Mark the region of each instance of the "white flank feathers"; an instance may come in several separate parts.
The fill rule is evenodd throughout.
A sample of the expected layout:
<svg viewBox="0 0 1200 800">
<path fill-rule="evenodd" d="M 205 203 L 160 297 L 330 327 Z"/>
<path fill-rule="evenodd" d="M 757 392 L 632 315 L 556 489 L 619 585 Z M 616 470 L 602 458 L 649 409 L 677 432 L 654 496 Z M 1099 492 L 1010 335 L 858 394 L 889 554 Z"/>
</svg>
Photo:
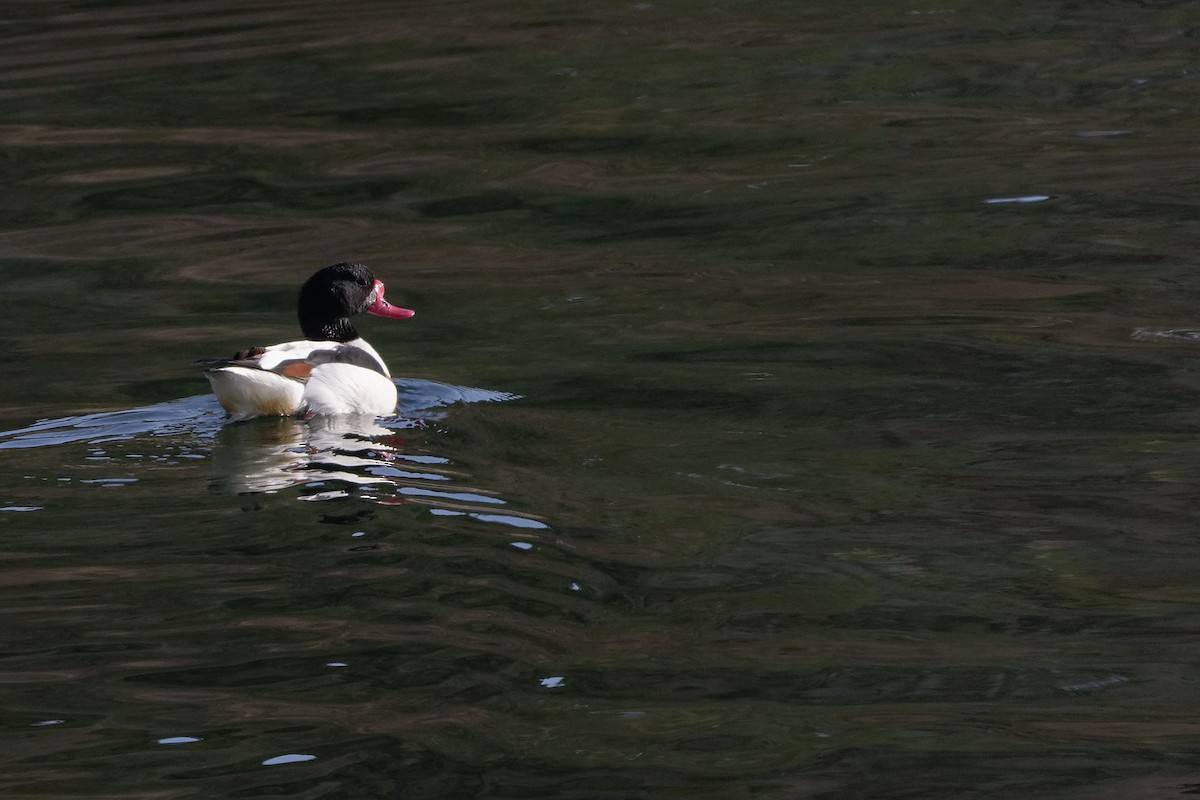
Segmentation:
<svg viewBox="0 0 1200 800">
<path fill-rule="evenodd" d="M 384 416 L 394 414 L 397 406 L 397 391 L 379 354 L 365 340 L 357 339 L 344 344 L 334 342 L 296 341 L 270 346 L 250 365 L 230 365 L 213 368 L 205 372 L 221 405 L 235 422 L 259 416 L 287 416 L 299 414 Z M 368 359 L 377 364 L 382 372 L 344 361 L 326 361 L 334 352 L 347 347 L 358 349 Z M 307 379 L 286 376 L 275 371 L 297 362 L 308 362 L 313 365 Z"/>
<path fill-rule="evenodd" d="M 301 408 L 306 384 L 268 371 L 247 367 L 229 366 L 209 370 L 205 373 L 221 405 L 235 422 L 258 416 L 286 416 L 294 414 Z"/>
<path fill-rule="evenodd" d="M 375 371 L 348 364 L 331 363 L 315 367 L 305 389 L 303 398 L 304 412 L 324 415 L 359 414 L 382 416 L 394 414 L 397 406 L 397 389 L 390 379 Z"/>
</svg>

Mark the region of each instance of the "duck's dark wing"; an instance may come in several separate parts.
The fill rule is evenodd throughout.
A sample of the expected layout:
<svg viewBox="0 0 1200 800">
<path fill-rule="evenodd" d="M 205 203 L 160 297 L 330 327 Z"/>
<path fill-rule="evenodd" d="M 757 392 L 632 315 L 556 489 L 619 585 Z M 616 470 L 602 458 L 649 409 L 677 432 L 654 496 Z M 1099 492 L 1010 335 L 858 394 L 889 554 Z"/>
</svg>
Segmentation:
<svg viewBox="0 0 1200 800">
<path fill-rule="evenodd" d="M 288 343 L 267 348 L 254 347 L 241 351 L 228 358 L 198 360 L 192 363 L 209 370 L 227 367 L 240 367 L 267 371 L 298 380 L 307 380 L 313 369 L 323 364 L 336 363 L 348 364 L 387 375 L 383 365 L 370 353 L 357 346 L 332 342 L 305 342 Z"/>
</svg>

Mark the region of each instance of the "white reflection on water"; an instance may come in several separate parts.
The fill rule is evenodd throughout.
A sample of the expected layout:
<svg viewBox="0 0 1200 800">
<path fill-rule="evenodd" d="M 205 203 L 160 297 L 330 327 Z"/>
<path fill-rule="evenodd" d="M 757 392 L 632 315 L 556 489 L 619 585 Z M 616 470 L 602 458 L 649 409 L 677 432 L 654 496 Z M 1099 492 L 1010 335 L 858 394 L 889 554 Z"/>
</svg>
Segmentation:
<svg viewBox="0 0 1200 800">
<path fill-rule="evenodd" d="M 1156 329 L 1139 327 L 1134 329 L 1130 336 L 1134 341 L 1160 341 L 1194 343 L 1200 340 L 1200 329 Z"/>
<path fill-rule="evenodd" d="M 1043 202 L 1052 199 L 1050 195 L 1026 195 L 1022 196 L 991 198 L 984 201 L 985 204 L 1004 204 L 1019 203 L 1021 204 Z"/>
<path fill-rule="evenodd" d="M 1076 694 L 1090 694 L 1128 683 L 1130 680 L 1127 676 L 1113 673 L 1092 680 L 1060 685 L 1059 688 L 1065 691 Z"/>
<path fill-rule="evenodd" d="M 388 427 L 371 417 L 328 417 L 304 421 L 292 418 L 253 421 L 227 426 L 219 432 L 212 454 L 212 489 L 237 493 L 273 492 L 293 486 L 308 485 L 318 489 L 324 480 L 356 485 L 366 485 L 388 481 L 365 472 L 361 467 L 386 463 L 397 448 L 373 439 L 389 436 L 399 429 L 416 425 L 413 421 L 391 420 Z M 303 495 L 302 500 L 336 499 L 348 496 L 348 492 L 340 488 Z"/>
<path fill-rule="evenodd" d="M 85 479 L 79 482 L 85 484 L 112 487 L 119 487 L 138 482 L 136 478 L 118 477 L 113 477 L 109 478 Z"/>
<path fill-rule="evenodd" d="M 1043 203 L 1050 198 L 1049 194 L 1023 194 L 1019 197 L 996 197 L 984 200 L 984 204 L 995 205 L 1003 203 Z"/>
<path fill-rule="evenodd" d="M 311 761 L 317 758 L 315 755 L 307 754 L 287 754 L 263 760 L 262 765 L 269 766 L 292 763 Z"/>
</svg>

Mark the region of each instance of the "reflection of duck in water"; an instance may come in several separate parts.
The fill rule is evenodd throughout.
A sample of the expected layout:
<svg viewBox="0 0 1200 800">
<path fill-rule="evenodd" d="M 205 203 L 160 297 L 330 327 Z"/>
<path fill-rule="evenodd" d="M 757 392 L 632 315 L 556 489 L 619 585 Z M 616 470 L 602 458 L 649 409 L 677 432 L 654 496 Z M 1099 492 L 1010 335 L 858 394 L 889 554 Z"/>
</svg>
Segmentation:
<svg viewBox="0 0 1200 800">
<path fill-rule="evenodd" d="M 245 350 L 230 358 L 197 362 L 206 366 L 205 374 L 223 408 L 235 422 L 259 416 L 322 415 L 390 415 L 396 412 L 397 392 L 387 368 L 375 349 L 359 336 L 349 318 L 362 312 L 397 319 L 412 317 L 415 312 L 389 304 L 384 298 L 384 285 L 363 264 L 341 263 L 320 270 L 307 280 L 299 292 L 298 311 L 301 329 L 307 339 Z"/>
<path fill-rule="evenodd" d="M 534 515 L 507 508 L 508 502 L 495 491 L 463 484 L 470 476 L 455 467 L 448 458 L 410 450 L 407 432 L 423 428 L 419 421 L 386 420 L 386 426 L 364 416 L 323 416 L 304 421 L 291 418 L 259 419 L 244 425 L 223 425 L 212 450 L 212 491 L 244 494 L 274 493 L 291 488 L 297 489 L 296 498 L 305 501 L 364 501 L 375 505 L 427 507 L 429 515 L 442 518 L 457 517 L 531 531 L 547 529 L 549 524 Z M 344 519 L 358 519 L 371 513 L 351 507 Z"/>
<path fill-rule="evenodd" d="M 287 487 L 329 481 L 344 485 L 392 484 L 392 478 L 379 476 L 398 454 L 397 448 L 387 440 L 395 438 L 400 429 L 382 427 L 370 418 L 362 416 L 321 416 L 305 422 L 294 418 L 262 419 L 248 425 L 225 425 L 219 433 L 212 452 L 213 481 L 212 488 L 237 493 L 273 492 Z M 405 428 L 417 427 L 417 423 L 400 423 Z"/>
</svg>

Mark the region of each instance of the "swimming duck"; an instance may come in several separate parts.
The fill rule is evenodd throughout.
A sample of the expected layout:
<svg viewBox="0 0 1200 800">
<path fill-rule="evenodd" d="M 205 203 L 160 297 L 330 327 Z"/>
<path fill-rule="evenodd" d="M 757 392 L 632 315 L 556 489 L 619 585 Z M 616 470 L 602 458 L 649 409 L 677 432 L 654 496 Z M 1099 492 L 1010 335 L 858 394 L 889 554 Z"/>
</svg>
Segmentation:
<svg viewBox="0 0 1200 800">
<path fill-rule="evenodd" d="M 247 349 L 230 358 L 201 361 L 214 392 L 231 419 L 237 421 L 259 416 L 367 415 L 382 416 L 396 413 L 397 391 L 386 365 L 372 346 L 361 338 L 349 318 L 362 312 L 395 319 L 412 317 L 415 311 L 394 306 L 384 299 L 384 284 L 363 264 L 342 262 L 319 270 L 302 285 L 298 300 L 298 317 L 305 340 Z"/>
</svg>

